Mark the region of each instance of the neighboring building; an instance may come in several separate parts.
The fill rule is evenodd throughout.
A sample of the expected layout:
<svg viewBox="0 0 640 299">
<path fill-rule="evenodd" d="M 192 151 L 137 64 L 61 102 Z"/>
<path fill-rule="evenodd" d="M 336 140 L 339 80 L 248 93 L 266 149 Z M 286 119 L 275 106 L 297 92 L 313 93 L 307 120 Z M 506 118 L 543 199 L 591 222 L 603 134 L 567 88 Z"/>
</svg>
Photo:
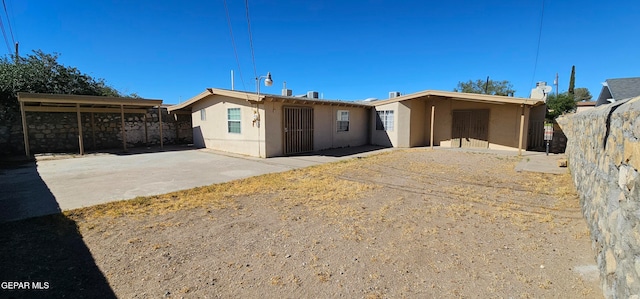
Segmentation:
<svg viewBox="0 0 640 299">
<path fill-rule="evenodd" d="M 169 112 L 186 111 L 192 113 L 193 137 L 195 146 L 259 157 L 273 157 L 327 149 L 370 144 L 397 147 L 408 147 L 434 145 L 450 147 L 468 147 L 516 150 L 520 148 L 525 149 L 531 144 L 529 133 L 534 123 L 539 123 L 541 131 L 545 113 L 544 100 L 438 91 L 427 91 L 401 96 L 394 93 L 394 97 L 388 100 L 367 102 L 353 102 L 322 100 L 312 97 L 298 97 L 263 94 L 259 96 L 254 93 L 210 88 L 204 92 L 181 104 L 169 107 Z"/>
<path fill-rule="evenodd" d="M 606 104 L 621 100 L 635 97 L 640 96 L 640 77 L 635 77 L 633 78 L 628 78 L 606 79 L 606 81 L 602 83 L 603 87 L 597 100 L 595 106 Z"/>
<path fill-rule="evenodd" d="M 581 101 L 576 103 L 576 113 L 577 113 L 595 108 L 597 102 L 593 101 Z"/>
</svg>

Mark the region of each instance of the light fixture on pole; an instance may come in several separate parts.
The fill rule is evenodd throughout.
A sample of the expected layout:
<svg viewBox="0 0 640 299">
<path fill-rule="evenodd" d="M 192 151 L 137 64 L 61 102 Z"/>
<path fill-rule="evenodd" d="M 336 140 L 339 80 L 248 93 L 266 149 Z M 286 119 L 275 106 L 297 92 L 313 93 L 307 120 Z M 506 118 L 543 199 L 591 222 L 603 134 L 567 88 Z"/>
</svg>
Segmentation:
<svg viewBox="0 0 640 299">
<path fill-rule="evenodd" d="M 261 76 L 256 78 L 256 89 L 258 97 L 259 99 L 260 93 L 260 80 L 264 78 L 265 79 L 264 82 L 266 87 L 272 86 L 273 83 L 270 72 L 268 72 L 266 76 Z"/>
</svg>

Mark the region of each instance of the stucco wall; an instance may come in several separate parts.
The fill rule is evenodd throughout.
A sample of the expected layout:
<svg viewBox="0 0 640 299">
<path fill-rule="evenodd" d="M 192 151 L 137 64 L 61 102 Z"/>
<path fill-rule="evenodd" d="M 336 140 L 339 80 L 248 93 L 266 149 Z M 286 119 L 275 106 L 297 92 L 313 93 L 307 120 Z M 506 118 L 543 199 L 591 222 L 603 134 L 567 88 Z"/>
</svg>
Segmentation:
<svg viewBox="0 0 640 299">
<path fill-rule="evenodd" d="M 261 157 L 265 157 L 265 146 L 264 111 L 257 109 L 255 105 L 251 105 L 248 101 L 224 97 L 216 95 L 211 95 L 195 103 L 192 108 L 192 117 L 194 141 L 194 145 L 198 147 L 204 147 L 217 150 L 253 156 Z M 228 133 L 228 117 L 227 113 L 229 108 L 240 108 L 241 126 L 241 133 Z M 254 112 L 260 113 L 260 126 L 253 122 Z M 201 109 L 205 109 L 206 117 L 205 121 L 201 119 Z"/>
<path fill-rule="evenodd" d="M 411 101 L 404 101 L 400 102 L 395 102 L 377 106 L 371 110 L 371 143 L 377 145 L 399 147 L 410 147 L 411 143 Z M 386 110 L 393 110 L 393 130 L 377 130 L 376 127 L 377 116 L 376 111 L 383 111 Z"/>
<path fill-rule="evenodd" d="M 399 140 L 403 133 L 399 132 L 399 119 L 402 111 L 407 114 L 402 116 L 405 118 L 408 124 L 410 116 L 405 109 L 400 111 L 400 102 L 394 102 L 377 106 L 370 111 L 371 115 L 370 119 L 371 133 L 371 143 L 375 145 L 394 147 L 402 147 Z M 384 111 L 386 110 L 390 110 L 394 111 L 394 125 L 393 129 L 389 131 L 385 130 L 376 130 L 377 115 L 377 111 Z M 405 126 L 407 130 L 406 133 L 408 140 L 409 130 L 408 126 Z"/>
<path fill-rule="evenodd" d="M 235 99 L 216 95 L 212 95 L 199 101 L 193 105 L 192 110 L 194 137 L 194 142 L 196 146 L 260 157 L 283 156 L 283 113 L 284 107 L 304 106 L 313 108 L 314 122 L 314 150 L 366 145 L 368 131 L 367 124 L 367 108 L 338 106 L 334 105 L 291 104 L 278 101 L 269 101 L 256 105 L 244 100 Z M 241 108 L 241 134 L 228 133 L 227 124 L 227 108 Z M 350 119 L 349 132 L 337 132 L 337 110 L 348 110 Z M 260 114 L 260 127 L 253 123 L 254 110 Z M 206 121 L 201 120 L 201 108 L 206 110 Z"/>
<path fill-rule="evenodd" d="M 301 106 L 313 108 L 314 126 L 314 151 L 327 149 L 344 147 L 359 146 L 367 144 L 368 126 L 367 128 L 368 109 L 364 107 L 350 107 L 331 105 L 293 104 L 278 102 L 267 102 L 265 105 L 266 125 L 268 137 L 267 152 L 269 157 L 283 155 L 283 139 L 282 116 L 284 107 L 299 107 Z M 341 132 L 337 132 L 337 114 L 338 110 L 344 110 L 349 111 L 349 131 Z"/>
<path fill-rule="evenodd" d="M 400 147 L 427 146 L 430 142 L 431 118 L 431 107 L 435 105 L 434 130 L 434 145 L 445 146 L 451 146 L 452 130 L 452 111 L 459 110 L 489 109 L 489 149 L 514 150 L 518 148 L 520 128 L 520 116 L 522 112 L 520 105 L 507 104 L 499 105 L 435 98 L 428 99 L 415 99 L 376 106 L 372 113 L 373 117 L 372 124 L 372 143 L 378 145 Z M 395 122 L 393 131 L 375 131 L 375 111 L 394 110 Z M 525 106 L 525 118 L 523 136 L 523 149 L 526 149 L 530 108 Z"/>
<path fill-rule="evenodd" d="M 410 134 L 410 142 L 409 146 L 413 147 L 418 146 L 423 146 L 427 144 L 429 139 L 425 139 L 425 131 L 428 125 L 425 123 L 431 118 L 429 113 L 429 117 L 425 117 L 426 112 L 425 109 L 425 101 L 421 99 L 414 99 L 409 102 L 410 114 L 410 125 L 411 129 Z"/>
<path fill-rule="evenodd" d="M 601 106 L 581 113 L 560 118 L 558 122 L 569 139 L 566 150 L 573 179 L 579 194 L 583 213 L 591 232 L 592 244 L 600 271 L 604 295 L 609 298 L 637 298 L 640 293 L 640 176 L 637 172 L 640 168 L 640 97 L 627 102 Z"/>
</svg>

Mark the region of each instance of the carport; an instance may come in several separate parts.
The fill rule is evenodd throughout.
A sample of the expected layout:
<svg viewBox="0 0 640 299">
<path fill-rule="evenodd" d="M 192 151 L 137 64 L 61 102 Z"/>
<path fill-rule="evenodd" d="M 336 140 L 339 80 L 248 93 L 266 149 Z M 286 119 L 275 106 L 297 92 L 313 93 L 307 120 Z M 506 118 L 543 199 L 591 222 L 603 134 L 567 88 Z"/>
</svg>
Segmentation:
<svg viewBox="0 0 640 299">
<path fill-rule="evenodd" d="M 144 115 L 145 142 L 148 142 L 147 125 L 147 118 L 146 114 L 148 109 L 157 107 L 158 111 L 160 139 L 160 146 L 163 147 L 161 108 L 162 100 L 114 97 L 78 95 L 48 94 L 30 93 L 18 92 L 18 99 L 20 106 L 24 139 L 25 151 L 26 156 L 30 157 L 30 151 L 27 118 L 26 117 L 26 112 L 43 112 L 47 113 L 54 112 L 75 112 L 77 116 L 78 136 L 78 146 L 80 155 L 84 155 L 83 135 L 81 113 L 91 113 L 91 128 L 95 134 L 95 126 L 93 122 L 93 113 L 109 113 L 120 114 L 121 122 L 121 135 L 123 143 L 123 149 L 127 151 L 124 113 Z"/>
</svg>

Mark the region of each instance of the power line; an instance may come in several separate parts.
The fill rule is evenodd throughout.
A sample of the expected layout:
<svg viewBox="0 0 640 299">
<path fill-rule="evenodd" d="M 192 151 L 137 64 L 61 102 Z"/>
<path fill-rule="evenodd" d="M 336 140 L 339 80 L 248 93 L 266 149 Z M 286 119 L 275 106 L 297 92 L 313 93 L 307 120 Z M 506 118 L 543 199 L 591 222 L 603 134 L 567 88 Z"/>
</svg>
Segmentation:
<svg viewBox="0 0 640 299">
<path fill-rule="evenodd" d="M 231 20 L 230 22 L 230 17 L 226 0 L 224 0 L 224 5 L 230 33 L 232 44 L 234 51 L 235 57 L 238 67 L 238 71 L 240 75 L 242 86 L 243 84 L 243 89 L 246 90 L 246 88 L 244 80 L 242 74 L 236 46 L 233 34 Z"/>
<path fill-rule="evenodd" d="M 542 31 L 543 26 L 544 10 L 544 4 L 545 0 L 542 0 L 542 8 L 540 22 L 539 34 L 538 39 L 536 53 L 534 67 L 532 78 L 529 86 L 533 86 L 533 84 L 535 77 L 537 69 L 538 60 L 540 48 Z"/>
<path fill-rule="evenodd" d="M 15 41 L 11 24 L 8 12 L 7 13 L 6 1 L 4 0 L 2 0 L 5 13 L 5 14 L 7 18 L 7 23 L 8 23 L 11 36 L 11 38 L 14 45 L 15 43 Z"/>
<path fill-rule="evenodd" d="M 12 52 L 11 48 L 9 44 L 3 22 L 1 16 L 0 19 L 0 26 L 4 39 L 7 49 L 9 54 L 13 53 Z"/>
<path fill-rule="evenodd" d="M 254 49 L 252 39 L 251 27 L 249 11 L 248 2 L 248 0 L 245 0 L 246 16 L 247 21 L 248 25 L 248 29 L 250 44 L 252 60 L 254 70 L 254 74 L 255 78 L 258 78 L 256 65 L 255 60 Z"/>
</svg>

